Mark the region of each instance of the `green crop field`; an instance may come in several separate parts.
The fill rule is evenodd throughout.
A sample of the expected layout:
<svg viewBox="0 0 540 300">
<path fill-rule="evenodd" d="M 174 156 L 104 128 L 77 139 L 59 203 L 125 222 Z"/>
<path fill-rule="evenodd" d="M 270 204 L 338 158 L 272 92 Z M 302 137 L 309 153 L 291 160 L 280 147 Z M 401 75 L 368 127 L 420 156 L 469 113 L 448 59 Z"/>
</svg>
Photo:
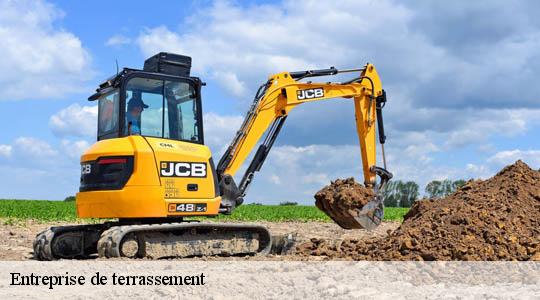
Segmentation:
<svg viewBox="0 0 540 300">
<path fill-rule="evenodd" d="M 253 205 L 247 204 L 239 207 L 229 216 L 222 215 L 207 220 L 260 221 L 269 221 L 273 222 L 288 221 L 297 221 L 301 222 L 314 221 L 331 222 L 331 220 L 314 206 L 285 206 L 263 205 Z M 7 219 L 33 219 L 39 221 L 76 221 L 75 202 L 51 201 L 29 200 L 0 200 L 0 218 Z M 409 210 L 406 208 L 385 208 L 385 220 L 402 220 L 404 215 Z"/>
</svg>

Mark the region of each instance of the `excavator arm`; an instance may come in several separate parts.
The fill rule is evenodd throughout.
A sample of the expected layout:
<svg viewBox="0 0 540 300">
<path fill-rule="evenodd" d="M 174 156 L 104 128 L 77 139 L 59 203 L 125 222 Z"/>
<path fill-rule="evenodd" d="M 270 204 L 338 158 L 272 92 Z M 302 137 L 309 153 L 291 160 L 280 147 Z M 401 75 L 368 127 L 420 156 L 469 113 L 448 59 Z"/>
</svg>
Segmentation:
<svg viewBox="0 0 540 300">
<path fill-rule="evenodd" d="M 373 65 L 367 64 L 364 68 L 340 71 L 334 68 L 319 70 L 295 72 L 284 72 L 270 76 L 267 82 L 260 87 L 242 125 L 218 164 L 217 169 L 222 195 L 222 212 L 228 213 L 236 206 L 241 204 L 255 173 L 260 170 L 290 111 L 299 104 L 336 98 L 345 98 L 350 99 L 354 102 L 357 133 L 360 141 L 360 150 L 362 161 L 365 186 L 379 190 L 392 176 L 386 169 L 386 161 L 384 155 L 384 147 L 385 139 L 382 115 L 382 108 L 386 101 L 386 94 L 382 88 L 380 79 Z M 304 78 L 334 75 L 348 72 L 359 73 L 359 76 L 345 82 L 328 82 L 324 83 L 300 82 Z M 253 157 L 238 186 L 233 178 L 266 131 L 266 136 Z M 384 168 L 376 167 L 376 124 L 378 127 L 379 141 L 382 146 Z M 381 177 L 380 183 L 376 184 L 376 175 Z"/>
</svg>

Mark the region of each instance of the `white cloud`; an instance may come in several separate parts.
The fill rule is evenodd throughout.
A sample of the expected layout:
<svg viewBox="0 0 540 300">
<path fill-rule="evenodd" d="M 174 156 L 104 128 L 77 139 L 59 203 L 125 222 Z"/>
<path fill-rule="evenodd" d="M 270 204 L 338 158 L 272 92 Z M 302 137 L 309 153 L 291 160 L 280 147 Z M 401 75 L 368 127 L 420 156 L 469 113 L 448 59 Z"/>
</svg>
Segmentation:
<svg viewBox="0 0 540 300">
<path fill-rule="evenodd" d="M 540 67 L 538 56 L 540 45 L 539 29 L 531 24 L 536 10 L 517 5 L 507 10 L 507 3 L 500 0 L 484 13 L 483 4 L 471 6 L 456 4 L 448 15 L 435 4 L 421 10 L 409 3 L 399 4 L 394 1 L 305 1 L 300 4 L 290 1 L 244 7 L 236 2 L 218 1 L 189 17 L 182 32 L 163 26 L 146 29 L 134 40 L 145 55 L 149 56 L 161 51 L 169 51 L 193 56 L 193 73 L 214 81 L 234 97 L 246 100 L 271 73 L 315 68 L 363 66 L 368 61 L 376 65 L 389 96 L 385 114 L 388 138 L 387 151 L 389 167 L 397 179 L 417 181 L 422 186 L 432 179 L 482 177 L 490 176 L 501 166 L 521 158 L 533 164 L 538 162 L 538 150 L 512 150 L 495 153 L 497 148 L 488 149 L 482 155 L 494 154 L 489 158 L 456 154 L 460 148 L 471 146 L 472 150 L 491 142 L 490 138 L 524 135 L 537 121 L 539 115 L 536 76 Z M 286 200 L 311 202 L 310 196 L 326 181 L 339 177 L 354 176 L 362 182 L 362 169 L 351 107 L 333 102 L 328 105 L 314 105 L 294 111 L 283 130 L 289 137 L 281 136 L 248 195 L 248 200 L 278 203 Z M 53 21 L 61 18 L 62 13 L 44 2 L 20 3 L 30 9 L 16 9 L 13 1 L 0 7 L 0 26 L 0 38 L 6 29 L 10 32 L 6 44 L 0 51 L 0 67 L 29 77 L 21 91 L 34 90 L 45 96 L 47 89 L 32 88 L 38 83 L 57 91 L 60 82 L 67 82 L 78 76 L 88 65 L 88 57 L 77 37 L 55 27 Z M 70 106 L 51 117 L 50 128 L 59 136 L 94 136 L 96 111 L 86 106 Z M 225 116 L 214 113 L 205 114 L 205 136 L 217 159 L 231 140 L 242 121 L 241 112 Z M 45 56 L 15 64 L 12 59 L 22 59 L 9 53 L 21 45 L 21 35 L 25 40 L 46 40 L 24 50 L 37 48 Z M 87 145 L 83 141 L 64 141 L 57 150 L 41 145 L 44 150 L 73 156 Z M 79 53 L 80 61 L 68 65 L 56 55 L 58 45 L 67 45 L 67 52 Z M 107 41 L 110 46 L 123 44 L 128 39 L 118 34 Z M 21 76 L 0 77 L 0 85 Z M 17 155 L 19 145 L 13 144 L 12 156 Z M 52 74 L 50 63 L 59 71 Z M 47 49 L 47 41 L 56 43 Z M 65 152 L 64 147 L 71 148 L 73 152 Z M 40 13 L 24 14 L 26 10 Z"/>
<path fill-rule="evenodd" d="M 523 36 L 498 37 L 492 42 L 500 48 L 473 39 L 476 51 L 458 52 L 440 36 L 435 37 L 429 25 L 418 27 L 419 20 L 423 22 L 430 9 L 440 15 L 442 10 L 435 6 L 401 5 L 391 1 L 304 1 L 300 8 L 294 1 L 285 1 L 278 4 L 244 6 L 230 1 L 215 1 L 211 6 L 193 15 L 186 23 L 185 30 L 176 32 L 165 26 L 150 28 L 140 33 L 137 42 L 144 55 L 151 55 L 159 51 L 171 51 L 193 56 L 193 70 L 215 80 L 237 98 L 247 98 L 271 73 L 314 68 L 362 66 L 368 61 L 376 64 L 389 97 L 386 113 L 387 135 L 397 139 L 405 133 L 417 132 L 426 135 L 429 148 L 436 148 L 440 151 L 482 143 L 494 136 L 512 136 L 525 133 L 535 121 L 540 110 L 525 107 L 536 107 L 538 102 L 508 88 L 507 80 L 518 78 L 509 74 L 523 74 L 535 79 L 532 71 L 536 66 L 534 56 L 540 47 L 539 38 L 530 30 Z M 328 128 L 346 128 L 352 122 L 343 116 L 352 112 L 349 106 L 341 106 L 334 102 L 327 106 L 314 104 L 307 109 L 299 108 L 287 122 L 286 128 L 295 128 L 287 142 L 299 145 L 327 143 L 332 139 L 342 144 L 350 143 L 353 132 L 345 134 Z M 483 19 L 499 29 L 498 24 L 519 26 L 505 19 L 494 19 L 486 15 Z M 484 35 L 492 33 L 478 20 L 479 32 L 459 31 L 465 35 Z M 458 6 L 457 11 L 465 13 L 487 10 L 482 7 Z M 423 151 L 422 146 L 404 143 L 400 151 Z M 441 24 L 431 24 L 442 30 L 436 34 L 454 34 L 453 28 L 439 28 Z M 527 10 L 522 7 L 512 12 L 518 15 L 527 15 Z M 515 51 L 516 55 L 501 56 L 498 51 L 511 53 Z M 418 159 L 431 160 L 430 155 L 422 154 Z M 504 84 L 494 85 L 497 80 L 504 80 Z M 308 126 L 312 131 L 304 130 L 301 126 Z"/>
<path fill-rule="evenodd" d="M 282 201 L 294 201 L 305 204 L 313 204 L 313 195 L 321 188 L 337 178 L 353 177 L 359 182 L 364 182 L 359 146 L 355 145 L 325 145 L 319 144 L 299 147 L 287 145 L 274 146 L 260 172 L 256 174 L 251 188 L 245 198 L 249 202 L 271 203 L 276 204 Z M 484 169 L 478 170 L 472 170 L 459 166 L 434 165 L 429 161 L 418 160 L 418 154 L 414 151 L 407 152 L 392 152 L 388 157 L 388 165 L 389 171 L 393 172 L 395 180 L 414 181 L 419 184 L 421 191 L 429 181 L 439 179 L 467 179 L 482 176 L 492 175 L 493 173 Z M 279 178 L 279 188 L 276 188 L 275 178 Z M 378 165 L 382 165 L 379 155 L 379 161 Z"/>
<path fill-rule="evenodd" d="M 11 156 L 12 152 L 12 146 L 10 145 L 0 145 L 0 156 L 9 157 Z"/>
<path fill-rule="evenodd" d="M 0 1 L 0 39 L 2 43 L 0 50 L 0 69 L 9 71 L 0 73 L 0 100 L 37 99 L 56 97 L 72 92 L 78 91 L 83 81 L 88 78 L 91 71 L 89 67 L 90 57 L 87 51 L 83 47 L 80 39 L 73 34 L 54 25 L 55 21 L 63 17 L 63 12 L 47 2 L 38 0 L 39 1 Z"/>
<path fill-rule="evenodd" d="M 420 94 L 417 88 L 427 86 L 434 82 L 433 86 L 440 87 L 450 79 L 461 87 L 446 92 L 458 96 L 454 99 L 447 99 L 446 95 L 437 94 L 439 102 L 443 96 L 446 103 L 430 103 L 438 106 L 444 104 L 456 107 L 455 103 L 462 103 L 468 106 L 475 106 L 475 102 L 463 102 L 470 89 L 478 93 L 482 85 L 512 65 L 514 69 L 519 67 L 501 59 L 485 60 L 485 52 L 498 57 L 497 52 L 488 46 L 481 55 L 476 54 L 471 62 L 471 57 L 459 57 L 436 43 L 422 30 L 410 30 L 418 17 L 416 9 L 388 1 L 367 1 L 304 1 L 300 7 L 293 1 L 286 1 L 272 5 L 252 5 L 245 7 L 229 1 L 216 1 L 191 17 L 185 27 L 190 30 L 175 32 L 165 26 L 150 28 L 138 35 L 137 43 L 146 56 L 161 51 L 172 51 L 193 56 L 194 71 L 203 73 L 222 72 L 233 72 L 241 82 L 246 82 L 250 88 L 254 88 L 256 82 L 262 82 L 270 73 L 332 66 L 341 67 L 359 67 L 369 61 L 376 64 L 383 77 L 383 81 L 393 87 L 405 87 Z M 414 101 L 423 103 L 425 97 Z M 432 92 L 428 100 L 434 101 Z M 528 58 L 534 51 L 527 51 Z M 489 105 L 488 101 L 483 101 L 483 105 Z M 461 76 L 450 76 L 457 73 Z"/>
<path fill-rule="evenodd" d="M 52 145 L 43 140 L 32 137 L 19 137 L 10 145 L 0 145 L 0 158 L 2 155 L 2 151 L 6 149 L 12 154 L 0 163 L 0 180 L 6 188 L 0 189 L 0 198 L 9 199 L 43 199 L 61 200 L 77 191 L 80 177 L 79 156 L 89 145 L 88 141 L 81 140 L 73 141 L 63 140 L 57 145 Z M 27 188 L 31 182 L 32 188 Z"/>
<path fill-rule="evenodd" d="M 170 51 L 193 56 L 193 72 L 217 82 L 233 96 L 246 100 L 271 73 L 334 66 L 338 68 L 363 66 L 368 61 L 376 65 L 389 96 L 385 114 L 388 140 L 387 144 L 388 166 L 398 179 L 416 181 L 422 186 L 432 179 L 483 177 L 493 175 L 492 163 L 484 161 L 493 149 L 478 156 L 463 157 L 457 150 L 470 146 L 472 150 L 491 142 L 493 137 L 512 137 L 525 134 L 537 121 L 539 113 L 537 93 L 522 87 L 536 81 L 538 51 L 540 47 L 538 29 L 531 28 L 527 8 L 513 8 L 511 13 L 499 10 L 506 4 L 498 2 L 491 8 L 484 5 L 450 5 L 450 16 L 444 16 L 444 7 L 387 1 L 303 1 L 301 6 L 293 1 L 248 6 L 228 1 L 216 1 L 191 17 L 182 28 L 189 29 L 176 31 L 165 26 L 150 28 L 140 33 L 137 43 L 143 53 L 148 56 L 160 51 Z M 325 180 L 354 175 L 361 181 L 361 164 L 351 105 L 341 105 L 336 102 L 326 105 L 315 104 L 294 110 L 283 130 L 283 135 L 277 142 L 259 176 L 267 180 L 255 179 L 249 199 L 259 202 L 284 197 L 306 197 L 300 191 L 315 192 Z M 273 190 L 262 185 L 276 182 L 277 177 L 282 186 Z M 517 23 L 503 17 L 508 15 L 522 16 Z M 215 139 L 213 145 L 221 145 L 231 139 Z M 239 126 L 231 126 L 227 134 L 232 137 Z M 520 27 L 528 30 L 492 30 Z M 437 22 L 439 18 L 447 21 L 452 27 Z M 462 15 L 472 16 L 465 23 Z M 469 38 L 466 43 L 454 42 Z M 520 152 L 517 156 L 530 155 Z M 475 31 L 467 31 L 469 25 Z M 527 91 L 526 95 L 515 91 Z"/>
<path fill-rule="evenodd" d="M 237 75 L 231 72 L 216 71 L 213 75 L 214 77 L 220 85 L 232 95 L 238 97 L 244 96 L 246 93 L 245 83 L 241 81 L 237 78 Z"/>
<path fill-rule="evenodd" d="M 221 2 L 216 2 L 209 12 L 210 16 L 198 15 L 199 19 L 207 19 L 211 21 L 204 24 L 193 24 L 196 28 L 204 26 L 204 30 L 178 34 L 163 26 L 148 29 L 138 37 L 137 42 L 143 53 L 149 56 L 161 51 L 169 51 L 193 56 L 193 72 L 201 75 L 217 77 L 219 83 L 235 96 L 244 96 L 245 84 L 253 87 L 254 83 L 264 81 L 269 73 L 315 66 L 300 56 L 294 56 L 283 48 L 284 43 L 288 45 L 301 35 L 294 37 L 292 33 L 287 33 L 286 24 L 280 25 L 274 14 L 279 12 L 273 11 L 265 15 L 272 20 L 266 23 L 263 19 L 250 17 L 242 11 L 229 6 Z M 276 43 L 273 38 L 270 42 L 270 37 L 280 35 L 280 43 Z M 228 14 L 231 19 L 231 23 L 219 16 Z M 254 11 L 255 14 L 268 13 L 268 11 Z"/>
<path fill-rule="evenodd" d="M 472 178 L 479 178 L 483 179 L 487 178 L 492 175 L 493 175 L 493 171 L 492 171 L 485 165 L 479 165 L 470 163 L 466 165 L 466 171 L 470 174 Z"/>
<path fill-rule="evenodd" d="M 146 30 L 144 34 L 140 35 L 137 40 L 139 46 L 147 56 L 153 55 L 159 52 L 174 52 L 180 54 L 193 55 L 193 53 L 188 53 L 178 35 L 168 29 L 164 26 L 159 26 L 154 28 Z M 196 68 L 200 64 L 196 64 L 192 67 Z"/>
<path fill-rule="evenodd" d="M 239 129 L 244 118 L 240 116 L 224 116 L 214 113 L 206 113 L 203 117 L 205 140 L 205 144 L 212 148 L 214 155 L 214 159 L 228 147 L 238 129 Z"/>
<path fill-rule="evenodd" d="M 433 159 L 428 155 L 432 153 L 440 151 L 440 149 L 434 144 L 430 142 L 426 142 L 428 143 L 418 144 L 411 144 L 407 146 L 404 150 L 404 153 L 408 156 L 414 158 L 419 162 L 425 163 L 429 162 Z"/>
<path fill-rule="evenodd" d="M 193 56 L 193 71 L 206 74 L 210 71 L 229 72 L 233 71 L 244 78 L 251 73 L 266 76 L 270 72 L 283 71 L 283 67 L 299 68 L 310 65 L 305 60 L 285 54 L 286 50 L 278 43 L 269 40 L 269 36 L 277 34 L 269 32 L 277 27 L 274 22 L 267 23 L 260 19 L 257 21 L 244 15 L 239 15 L 236 24 L 230 24 L 226 20 L 218 18 L 209 23 L 203 32 L 189 32 L 182 35 L 171 31 L 166 26 L 161 26 L 149 29 L 142 33 L 136 41 L 145 55 L 149 56 L 161 51 L 169 51 Z M 210 13 L 228 14 L 228 10 L 221 10 L 221 6 L 217 4 Z M 292 34 L 285 34 L 279 38 L 292 40 Z M 266 33 L 270 34 L 266 38 L 262 38 Z M 282 24 L 280 31 L 285 31 Z M 221 26 L 232 26 L 226 29 Z M 201 19 L 206 16 L 200 15 Z M 277 51 L 280 47 L 282 51 Z"/>
<path fill-rule="evenodd" d="M 248 191 L 246 199 L 249 202 L 255 202 L 275 204 L 285 201 L 293 201 L 306 204 L 313 204 L 312 195 L 323 186 L 330 183 L 331 179 L 354 176 L 358 181 L 363 182 L 362 169 L 359 147 L 350 145 L 341 145 L 337 146 L 327 145 L 312 145 L 300 147 L 284 145 L 273 147 L 260 172 L 256 173 L 251 187 Z M 242 172 L 236 175 L 238 181 Z"/>
<path fill-rule="evenodd" d="M 449 134 L 445 145 L 451 147 L 458 147 L 487 141 L 489 137 L 496 135 L 507 137 L 515 136 L 524 133 L 534 124 L 539 124 L 538 117 L 540 113 L 540 109 L 502 109 L 498 110 L 492 109 L 480 109 L 482 110 L 455 112 L 457 114 L 462 114 L 463 119 L 461 123 L 454 128 Z"/>
<path fill-rule="evenodd" d="M 36 160 L 46 161 L 51 158 L 54 158 L 58 153 L 50 144 L 42 140 L 31 137 L 20 137 L 16 139 L 14 144 L 15 150 L 14 152 L 23 157 L 31 159 Z"/>
<path fill-rule="evenodd" d="M 307 184 L 314 183 L 318 184 L 321 186 L 328 185 L 331 180 L 328 176 L 328 174 L 322 173 L 311 173 L 302 177 L 302 182 Z"/>
<path fill-rule="evenodd" d="M 0 198 L 5 199 L 25 199 L 48 200 L 63 200 L 66 196 L 75 194 L 78 188 L 79 174 L 79 168 L 69 169 L 57 165 L 53 168 L 45 170 L 34 165 L 23 166 L 19 163 L 18 165 L 0 165 L 0 180 L 2 183 L 2 189 L 0 189 Z"/>
<path fill-rule="evenodd" d="M 514 8 L 511 15 L 520 16 L 519 22 L 510 21 L 504 2 L 498 2 L 491 8 L 484 5 L 423 5 L 390 1 L 345 1 L 304 1 L 300 7 L 293 0 L 270 4 L 244 6 L 230 1 L 216 1 L 191 17 L 183 27 L 190 29 L 176 32 L 164 26 L 149 28 L 139 35 L 137 42 L 143 53 L 149 55 L 164 50 L 193 55 L 193 70 L 210 76 L 215 72 L 231 73 L 251 91 L 271 73 L 330 66 L 345 67 L 362 66 L 368 61 L 376 64 L 391 98 L 397 89 L 405 90 L 410 98 L 397 100 L 410 102 L 412 115 L 421 114 L 419 108 L 426 108 L 425 115 L 433 115 L 433 107 L 462 109 L 468 107 L 506 108 L 538 105 L 537 93 L 515 93 L 508 80 L 516 86 L 532 85 L 536 81 L 534 70 L 540 68 L 536 58 L 540 45 L 540 36 L 527 8 L 532 3 Z M 440 26 L 433 14 L 448 21 L 453 27 Z M 492 32 L 492 28 L 522 28 L 521 35 L 515 30 Z M 455 51 L 464 45 L 470 45 L 474 51 Z M 474 21 L 463 22 L 463 15 L 471 15 Z M 456 39 L 467 39 L 467 43 L 450 43 Z M 446 6 L 453 14 L 445 17 Z M 467 26 L 474 26 L 475 31 L 467 31 Z M 508 75 L 520 73 L 520 78 Z"/>
<path fill-rule="evenodd" d="M 112 36 L 106 41 L 105 45 L 111 47 L 116 47 L 124 45 L 129 44 L 131 43 L 131 39 L 123 35 L 118 34 Z"/>
<path fill-rule="evenodd" d="M 276 185 L 280 185 L 281 183 L 280 177 L 276 175 L 270 175 L 269 179 L 271 180 L 269 181 Z"/>
<path fill-rule="evenodd" d="M 511 164 L 520 159 L 527 163 L 530 167 L 535 168 L 540 168 L 540 150 L 525 150 L 516 149 L 512 150 L 507 150 L 498 152 L 489 158 L 486 162 L 494 164 L 497 166 L 503 166 Z"/>
<path fill-rule="evenodd" d="M 49 126 L 55 135 L 62 137 L 67 136 L 71 136 L 82 137 L 87 136 L 91 137 L 96 135 L 97 117 L 98 109 L 97 105 L 93 106 L 82 106 L 78 104 L 72 104 L 51 116 L 49 120 Z"/>
<path fill-rule="evenodd" d="M 69 157 L 78 161 L 83 152 L 87 150 L 90 146 L 90 144 L 88 141 L 84 140 L 71 141 L 69 140 L 62 140 L 61 143 L 61 148 L 62 152 L 66 154 Z"/>
</svg>

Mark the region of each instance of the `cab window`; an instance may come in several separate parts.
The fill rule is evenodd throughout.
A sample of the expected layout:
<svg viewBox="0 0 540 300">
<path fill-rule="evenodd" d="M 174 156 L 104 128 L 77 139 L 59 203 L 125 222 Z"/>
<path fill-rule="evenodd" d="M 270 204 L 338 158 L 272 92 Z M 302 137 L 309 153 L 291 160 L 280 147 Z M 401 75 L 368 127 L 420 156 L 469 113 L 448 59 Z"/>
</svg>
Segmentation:
<svg viewBox="0 0 540 300">
<path fill-rule="evenodd" d="M 200 137 L 200 124 L 198 123 L 199 113 L 196 92 L 192 84 L 185 82 L 167 81 L 144 78 L 133 78 L 127 83 L 126 90 L 125 135 L 138 135 L 167 138 L 199 143 L 203 141 Z"/>
<path fill-rule="evenodd" d="M 126 134 L 158 137 L 162 137 L 163 133 L 163 81 L 159 80 L 140 78 L 136 78 L 129 81 L 126 90 L 126 124 L 125 128 Z"/>
<path fill-rule="evenodd" d="M 198 124 L 197 120 L 198 114 L 195 91 L 192 85 L 181 82 L 171 82 L 167 81 L 165 84 L 165 98 L 166 102 L 165 109 L 165 133 L 164 137 L 174 139 L 198 142 L 200 141 Z"/>
<path fill-rule="evenodd" d="M 119 92 L 117 89 L 100 97 L 98 101 L 98 140 L 110 138 L 117 137 L 118 133 L 119 123 L 118 121 L 119 117 Z"/>
</svg>

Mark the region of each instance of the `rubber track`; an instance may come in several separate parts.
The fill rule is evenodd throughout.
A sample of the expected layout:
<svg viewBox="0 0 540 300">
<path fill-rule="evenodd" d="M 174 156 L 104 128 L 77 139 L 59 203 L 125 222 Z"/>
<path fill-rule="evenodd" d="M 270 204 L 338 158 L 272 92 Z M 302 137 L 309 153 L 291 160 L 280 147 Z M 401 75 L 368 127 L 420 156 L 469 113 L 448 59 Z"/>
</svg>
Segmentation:
<svg viewBox="0 0 540 300">
<path fill-rule="evenodd" d="M 57 241 L 54 239 L 61 238 L 62 234 L 79 233 L 90 237 L 90 232 L 98 232 L 102 231 L 106 228 L 108 228 L 108 224 L 88 224 L 86 225 L 78 225 L 58 226 L 52 227 L 38 234 L 33 242 L 34 258 L 38 260 L 55 260 L 61 258 L 68 258 L 66 259 L 75 258 L 89 258 L 94 252 L 88 252 L 84 241 L 78 245 L 80 248 L 80 252 L 76 254 L 54 253 L 54 249 L 53 245 Z"/>
<path fill-rule="evenodd" d="M 257 253 L 252 254 L 268 254 L 272 246 L 272 240 L 269 232 L 265 227 L 256 225 L 244 224 L 227 224 L 205 223 L 168 223 L 166 224 L 155 224 L 133 225 L 114 226 L 103 232 L 98 242 L 98 252 L 100 257 L 105 257 L 109 258 L 118 257 L 122 257 L 121 249 L 122 241 L 128 234 L 151 234 L 151 232 L 164 233 L 182 231 L 188 232 L 193 230 L 202 229 L 208 230 L 215 229 L 226 233 L 231 232 L 243 233 L 248 232 L 259 233 L 259 247 Z"/>
<path fill-rule="evenodd" d="M 55 259 L 52 254 L 51 245 L 52 240 L 54 236 L 54 231 L 50 228 L 42 232 L 37 235 L 33 243 L 34 258 L 38 260 L 45 260 L 49 261 Z"/>
</svg>

